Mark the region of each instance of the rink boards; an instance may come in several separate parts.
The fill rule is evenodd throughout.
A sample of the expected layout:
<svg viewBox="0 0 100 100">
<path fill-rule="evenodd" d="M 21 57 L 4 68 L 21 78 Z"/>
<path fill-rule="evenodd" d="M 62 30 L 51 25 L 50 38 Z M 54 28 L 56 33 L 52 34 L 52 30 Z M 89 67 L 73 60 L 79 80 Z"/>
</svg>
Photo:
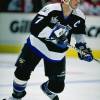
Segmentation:
<svg viewBox="0 0 100 100">
<path fill-rule="evenodd" d="M 31 14 L 33 13 L 29 14 L 17 13 L 12 14 L 14 13 L 1 13 L 0 16 L 0 53 L 4 52 L 7 53 L 19 53 L 23 45 L 26 41 L 27 36 L 28 38 L 29 33 L 29 29 L 31 20 L 35 17 L 36 14 Z M 87 27 L 87 37 L 85 37 L 89 47 L 92 48 L 94 56 L 97 58 L 100 58 L 100 34 L 99 36 L 100 32 L 100 23 L 97 23 L 100 21 L 100 17 L 98 16 L 87 16 L 86 19 L 87 17 L 86 21 L 87 19 L 86 23 Z M 75 50 L 71 49 L 69 49 L 66 54 L 69 57 L 77 57 L 77 54 Z M 72 37 L 72 44 L 73 46 L 75 41 Z"/>
<path fill-rule="evenodd" d="M 0 53 L 19 53 L 22 47 L 20 44 L 19 46 L 13 45 L 0 45 Z M 66 53 L 67 58 L 68 57 L 72 57 L 77 58 L 77 51 L 73 49 L 70 48 Z M 99 58 L 100 60 L 100 50 L 93 50 L 93 54 L 95 58 Z"/>
</svg>

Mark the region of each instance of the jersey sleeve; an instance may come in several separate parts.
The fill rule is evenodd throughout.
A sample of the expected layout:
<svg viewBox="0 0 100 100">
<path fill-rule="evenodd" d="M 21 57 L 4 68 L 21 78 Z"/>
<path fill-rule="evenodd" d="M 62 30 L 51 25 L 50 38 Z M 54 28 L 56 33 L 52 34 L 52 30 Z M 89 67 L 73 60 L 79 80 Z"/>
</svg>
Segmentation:
<svg viewBox="0 0 100 100">
<path fill-rule="evenodd" d="M 60 5 L 53 4 L 49 4 L 45 6 L 38 12 L 36 16 L 32 21 L 31 25 L 31 29 L 30 29 L 32 34 L 36 36 L 38 36 L 39 33 L 42 32 L 43 28 L 45 31 L 45 27 L 47 29 L 48 26 L 50 30 L 51 27 L 50 22 L 51 21 L 52 13 L 53 12 L 57 10 L 59 10 L 60 12 L 61 8 Z M 48 32 L 48 31 L 47 30 L 47 32 Z"/>
<path fill-rule="evenodd" d="M 38 36 L 38 35 L 45 27 L 49 26 L 49 22 L 50 20 L 49 13 L 53 10 L 49 8 L 51 7 L 47 6 L 46 6 L 44 7 L 40 10 L 32 21 L 31 24 L 30 30 L 31 34 L 34 34 L 32 35 Z"/>
<path fill-rule="evenodd" d="M 47 26 L 48 26 L 48 20 L 49 20 L 48 16 L 44 16 L 39 14 L 37 14 L 35 18 L 32 20 L 30 30 L 31 34 L 32 34 L 36 36 L 38 36 L 38 35 L 42 30 L 43 29 Z"/>
<path fill-rule="evenodd" d="M 86 34 L 86 29 L 85 20 L 80 20 L 80 22 L 79 26 L 74 28 L 73 33 L 76 34 Z"/>
<path fill-rule="evenodd" d="M 86 25 L 85 20 L 86 22 L 86 17 L 82 11 L 78 8 L 72 13 L 76 16 L 77 16 L 77 17 L 79 21 L 76 23 L 74 25 L 75 28 L 73 33 L 76 34 L 86 34 Z M 77 28 L 76 26 L 77 24 Z"/>
</svg>

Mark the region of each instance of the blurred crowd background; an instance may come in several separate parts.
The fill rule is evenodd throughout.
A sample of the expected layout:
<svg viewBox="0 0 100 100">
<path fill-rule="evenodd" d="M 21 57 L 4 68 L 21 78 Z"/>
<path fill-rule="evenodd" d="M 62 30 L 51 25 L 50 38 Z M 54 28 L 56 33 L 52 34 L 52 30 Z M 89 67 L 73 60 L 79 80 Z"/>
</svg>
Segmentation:
<svg viewBox="0 0 100 100">
<path fill-rule="evenodd" d="M 0 12 L 17 12 L 30 13 L 34 12 L 35 13 L 39 11 L 42 7 L 48 3 L 52 3 L 59 2 L 59 0 L 0 0 Z M 81 0 L 80 7 L 81 10 L 87 15 L 98 15 L 96 16 L 100 15 L 100 0 Z"/>
</svg>

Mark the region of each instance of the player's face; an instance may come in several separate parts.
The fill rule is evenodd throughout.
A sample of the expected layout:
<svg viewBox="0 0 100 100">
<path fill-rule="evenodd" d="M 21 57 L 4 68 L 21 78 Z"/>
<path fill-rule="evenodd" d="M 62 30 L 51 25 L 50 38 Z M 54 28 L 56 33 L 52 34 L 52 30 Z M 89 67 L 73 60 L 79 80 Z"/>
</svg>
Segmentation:
<svg viewBox="0 0 100 100">
<path fill-rule="evenodd" d="M 80 0 L 70 0 L 70 2 L 69 3 L 72 9 L 76 9 L 80 2 Z"/>
</svg>

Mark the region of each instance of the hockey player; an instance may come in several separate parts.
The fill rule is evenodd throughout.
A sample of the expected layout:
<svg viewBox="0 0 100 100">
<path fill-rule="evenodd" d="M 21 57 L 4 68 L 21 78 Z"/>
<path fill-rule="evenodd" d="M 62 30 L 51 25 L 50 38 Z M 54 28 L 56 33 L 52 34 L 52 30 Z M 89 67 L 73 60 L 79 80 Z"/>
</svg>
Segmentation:
<svg viewBox="0 0 100 100">
<path fill-rule="evenodd" d="M 12 96 L 8 99 L 2 99 L 5 100 L 21 100 L 26 94 L 25 88 L 26 88 L 28 80 L 30 79 L 31 72 L 34 71 L 34 70 L 36 66 L 43 57 L 45 72 L 45 74 L 48 78 L 48 80 L 41 85 L 41 88 L 46 95 L 51 99 L 49 100 L 59 100 L 58 93 L 61 93 L 63 90 L 65 85 L 64 80 L 65 82 L 66 66 L 66 52 L 68 49 L 68 44 L 70 44 L 71 36 L 73 33 L 77 42 L 75 44 L 76 48 L 86 51 L 86 54 L 80 53 L 78 51 L 78 55 L 80 59 L 84 60 L 89 62 L 93 60 L 93 58 L 91 50 L 88 47 L 87 49 L 86 43 L 83 36 L 86 32 L 85 31 L 85 17 L 78 7 L 78 5 L 80 2 L 80 0 L 61 0 L 61 2 L 59 3 L 49 4 L 44 7 L 40 10 L 32 21 L 31 25 L 30 32 L 31 33 L 27 39 L 27 41 L 24 46 L 20 55 L 15 65 L 16 67 L 16 69 L 14 73 L 13 86 L 13 91 Z"/>
</svg>

